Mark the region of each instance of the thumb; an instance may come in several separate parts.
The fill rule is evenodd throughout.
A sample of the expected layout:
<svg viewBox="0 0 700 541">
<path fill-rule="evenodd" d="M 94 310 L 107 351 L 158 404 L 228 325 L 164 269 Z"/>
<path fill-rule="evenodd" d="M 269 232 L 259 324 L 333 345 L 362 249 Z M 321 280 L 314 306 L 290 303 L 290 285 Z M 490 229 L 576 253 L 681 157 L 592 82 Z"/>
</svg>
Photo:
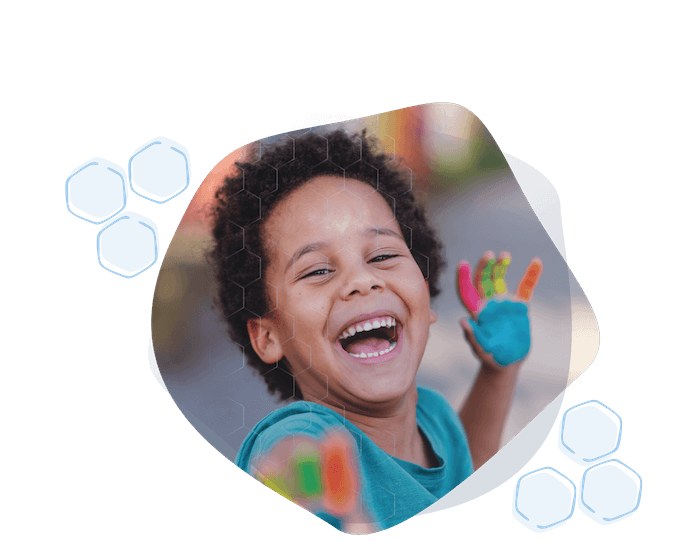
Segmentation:
<svg viewBox="0 0 700 541">
<path fill-rule="evenodd" d="M 343 524 L 342 532 L 349 533 L 354 535 L 358 535 L 374 533 L 380 530 L 382 528 L 379 528 L 372 523 L 365 517 L 359 517 L 356 522 L 352 523 L 347 522 Z"/>
<path fill-rule="evenodd" d="M 483 353 L 487 353 L 484 346 L 488 343 L 487 337 L 483 330 L 479 327 L 477 323 L 472 320 L 461 319 L 460 323 L 465 332 L 465 336 L 475 352 L 479 355 Z"/>
</svg>

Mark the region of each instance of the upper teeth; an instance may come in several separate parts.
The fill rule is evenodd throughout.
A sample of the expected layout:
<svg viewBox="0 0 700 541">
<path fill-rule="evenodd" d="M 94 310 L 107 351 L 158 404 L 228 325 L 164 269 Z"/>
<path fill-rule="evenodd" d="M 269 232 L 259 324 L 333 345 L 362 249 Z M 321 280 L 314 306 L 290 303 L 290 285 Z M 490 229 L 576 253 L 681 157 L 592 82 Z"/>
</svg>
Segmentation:
<svg viewBox="0 0 700 541">
<path fill-rule="evenodd" d="M 395 319 L 390 317 L 383 318 L 379 318 L 351 325 L 344 331 L 341 338 L 344 339 L 353 336 L 357 333 L 377 329 L 381 327 L 394 327 L 396 323 Z"/>
</svg>

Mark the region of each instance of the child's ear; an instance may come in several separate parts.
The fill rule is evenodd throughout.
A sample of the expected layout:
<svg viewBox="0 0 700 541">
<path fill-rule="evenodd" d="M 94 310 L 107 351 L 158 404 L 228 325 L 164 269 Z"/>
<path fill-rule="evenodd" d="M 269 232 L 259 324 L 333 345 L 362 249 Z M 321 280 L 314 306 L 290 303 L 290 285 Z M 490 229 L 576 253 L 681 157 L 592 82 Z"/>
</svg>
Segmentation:
<svg viewBox="0 0 700 541">
<path fill-rule="evenodd" d="M 436 312 L 430 308 L 429 313 L 429 322 L 431 325 L 437 322 L 438 318 Z M 430 289 L 428 280 L 425 280 L 425 284 L 428 291 L 429 296 L 430 294 Z"/>
<path fill-rule="evenodd" d="M 279 361 L 283 357 L 283 353 L 280 347 L 278 336 L 272 321 L 270 318 L 257 318 L 248 320 L 247 324 L 247 328 L 252 347 L 260 359 L 267 364 L 273 364 Z"/>
</svg>

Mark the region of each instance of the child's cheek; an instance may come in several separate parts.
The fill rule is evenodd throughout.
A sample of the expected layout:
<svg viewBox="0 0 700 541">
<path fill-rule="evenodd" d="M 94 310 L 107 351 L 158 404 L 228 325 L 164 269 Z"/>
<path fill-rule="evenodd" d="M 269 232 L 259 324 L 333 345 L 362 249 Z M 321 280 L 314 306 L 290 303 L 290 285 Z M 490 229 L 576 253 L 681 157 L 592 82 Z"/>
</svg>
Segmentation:
<svg viewBox="0 0 700 541">
<path fill-rule="evenodd" d="M 280 342 L 283 343 L 294 337 L 294 325 L 295 317 L 283 310 L 277 309 L 275 312 L 275 317 L 280 335 Z"/>
</svg>

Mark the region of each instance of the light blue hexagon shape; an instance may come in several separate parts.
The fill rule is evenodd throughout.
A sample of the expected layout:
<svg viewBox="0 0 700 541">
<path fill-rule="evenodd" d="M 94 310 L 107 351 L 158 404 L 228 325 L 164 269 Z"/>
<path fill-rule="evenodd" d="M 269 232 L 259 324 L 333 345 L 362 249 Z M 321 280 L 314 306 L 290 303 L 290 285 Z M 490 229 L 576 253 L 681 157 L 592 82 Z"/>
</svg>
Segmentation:
<svg viewBox="0 0 700 541">
<path fill-rule="evenodd" d="M 514 502 L 514 516 L 524 525 L 534 531 L 541 531 L 561 525 L 573 515 L 576 498 L 576 486 L 572 481 L 558 471 L 551 467 L 544 467 L 524 475 L 519 479 L 516 488 Z"/>
<path fill-rule="evenodd" d="M 97 236 L 97 251 L 99 264 L 107 270 L 124 278 L 132 278 L 142 273 L 153 265 L 157 261 L 158 255 L 157 239 L 155 225 L 148 220 L 135 214 L 121 216 L 102 229 Z"/>
<path fill-rule="evenodd" d="M 591 400 L 569 408 L 563 415 L 559 445 L 560 450 L 580 465 L 587 465 L 613 453 L 618 449 L 621 441 L 622 421 L 619 415 L 607 406 L 596 400 Z"/>
<path fill-rule="evenodd" d="M 600 524 L 607 524 L 627 517 L 638 508 L 641 500 L 642 486 L 642 480 L 638 473 L 617 459 L 610 459 L 589 468 L 584 472 L 581 489 L 581 508 L 585 514 Z"/>
<path fill-rule="evenodd" d="M 66 203 L 69 212 L 79 218 L 93 224 L 102 224 L 115 216 L 125 208 L 127 197 L 123 170 L 115 164 L 101 158 L 94 158 L 76 168 L 68 178 L 65 187 Z"/>
<path fill-rule="evenodd" d="M 171 140 L 164 138 L 157 138 L 139 148 L 129 160 L 128 171 L 130 187 L 138 195 L 150 201 L 160 204 L 169 201 L 186 190 L 189 185 L 189 159 L 187 150 L 181 145 Z"/>
</svg>

